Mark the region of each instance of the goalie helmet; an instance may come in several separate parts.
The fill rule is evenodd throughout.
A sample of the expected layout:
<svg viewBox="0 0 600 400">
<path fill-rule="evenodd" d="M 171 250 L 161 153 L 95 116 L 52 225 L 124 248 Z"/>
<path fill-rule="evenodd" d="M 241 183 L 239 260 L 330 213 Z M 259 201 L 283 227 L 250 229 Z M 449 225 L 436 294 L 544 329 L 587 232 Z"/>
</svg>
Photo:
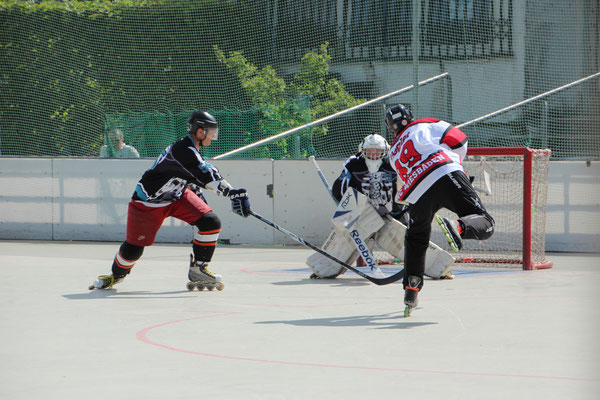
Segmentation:
<svg viewBox="0 0 600 400">
<path fill-rule="evenodd" d="M 216 140 L 218 136 L 218 124 L 216 120 L 212 115 L 207 112 L 203 111 L 194 111 L 190 116 L 187 121 L 188 127 L 188 133 L 195 133 L 199 127 L 207 132 L 207 135 L 212 132 L 213 136 L 213 140 Z M 209 131 L 210 127 L 213 129 Z"/>
<path fill-rule="evenodd" d="M 386 125 L 388 130 L 394 137 L 404 130 L 405 127 L 413 121 L 413 117 L 411 111 L 402 104 L 399 104 L 390 108 L 386 112 Z"/>
<path fill-rule="evenodd" d="M 369 172 L 374 173 L 378 171 L 383 161 L 384 157 L 386 157 L 390 147 L 385 138 L 377 134 L 372 134 L 365 137 L 359 146 L 359 151 L 360 155 L 365 161 L 368 168 Z"/>
</svg>

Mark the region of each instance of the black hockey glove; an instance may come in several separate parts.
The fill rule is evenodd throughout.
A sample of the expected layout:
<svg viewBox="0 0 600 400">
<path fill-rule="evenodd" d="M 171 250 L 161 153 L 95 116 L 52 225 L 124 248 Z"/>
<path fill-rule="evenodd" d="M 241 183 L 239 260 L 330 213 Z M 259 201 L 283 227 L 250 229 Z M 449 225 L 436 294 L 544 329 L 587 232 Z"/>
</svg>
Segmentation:
<svg viewBox="0 0 600 400">
<path fill-rule="evenodd" d="M 245 218 L 249 215 L 250 205 L 246 189 L 241 188 L 239 189 L 233 189 L 229 190 L 228 194 L 231 201 L 232 211 L 237 214 Z"/>
</svg>

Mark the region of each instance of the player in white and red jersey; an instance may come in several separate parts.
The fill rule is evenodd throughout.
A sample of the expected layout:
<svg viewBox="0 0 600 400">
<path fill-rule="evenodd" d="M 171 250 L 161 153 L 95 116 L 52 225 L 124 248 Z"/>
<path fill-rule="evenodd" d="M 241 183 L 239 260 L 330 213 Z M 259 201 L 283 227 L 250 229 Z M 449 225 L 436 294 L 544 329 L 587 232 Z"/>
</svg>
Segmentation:
<svg viewBox="0 0 600 400">
<path fill-rule="evenodd" d="M 417 305 L 417 293 L 422 288 L 426 251 L 430 237 L 432 219 L 436 218 L 454 251 L 462 249 L 462 239 L 472 239 L 485 240 L 494 233 L 494 220 L 487 212 L 462 167 L 462 162 L 467 152 L 467 137 L 462 131 L 447 122 L 431 118 L 414 120 L 411 111 L 399 104 L 386 110 L 386 124 L 389 132 L 395 137 L 390 150 L 390 162 L 404 185 L 397 192 L 396 201 L 410 204 L 410 219 L 405 238 L 405 272 L 404 277 L 405 303 L 409 309 Z M 435 216 L 436 211 L 444 207 L 457 214 L 460 219 L 453 221 Z"/>
<path fill-rule="evenodd" d="M 204 111 L 194 111 L 188 119 L 188 135 L 167 147 L 158 157 L 150 169 L 145 172 L 137 184 L 128 208 L 126 237 L 115 257 L 112 266 L 112 275 L 100 275 L 89 289 L 101 289 L 110 288 L 128 275 L 136 262 L 142 255 L 145 247 L 153 244 L 157 233 L 165 219 L 171 216 L 184 221 L 196 228 L 193 239 L 191 260 L 188 275 L 190 282 L 199 282 L 215 284 L 220 281 L 221 277 L 210 272 L 207 267 L 212 258 L 221 228 L 221 223 L 218 217 L 206 203 L 201 192 L 201 188 L 206 188 L 231 199 L 233 212 L 247 218 L 250 207 L 246 189 L 233 189 L 214 166 L 204 160 L 199 151 L 201 147 L 209 146 L 218 136 L 218 125 L 216 119 L 210 114 Z M 221 291 L 222 284 L 215 286 Z"/>
</svg>

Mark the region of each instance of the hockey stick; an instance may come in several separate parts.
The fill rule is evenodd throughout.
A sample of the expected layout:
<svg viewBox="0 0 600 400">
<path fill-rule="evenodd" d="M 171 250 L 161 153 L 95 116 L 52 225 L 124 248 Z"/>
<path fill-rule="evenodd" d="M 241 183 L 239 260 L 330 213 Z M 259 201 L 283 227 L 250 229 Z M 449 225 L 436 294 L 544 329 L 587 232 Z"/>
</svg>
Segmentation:
<svg viewBox="0 0 600 400">
<path fill-rule="evenodd" d="M 377 285 L 386 285 L 397 281 L 403 278 L 404 270 L 399 271 L 395 274 L 382 278 L 375 278 L 340 260 L 330 254 L 293 233 L 281 227 L 258 214 L 250 210 L 249 214 L 253 216 L 268 225 L 292 238 L 299 243 L 306 246 L 346 268 L 353 271 L 353 272 Z"/>
</svg>

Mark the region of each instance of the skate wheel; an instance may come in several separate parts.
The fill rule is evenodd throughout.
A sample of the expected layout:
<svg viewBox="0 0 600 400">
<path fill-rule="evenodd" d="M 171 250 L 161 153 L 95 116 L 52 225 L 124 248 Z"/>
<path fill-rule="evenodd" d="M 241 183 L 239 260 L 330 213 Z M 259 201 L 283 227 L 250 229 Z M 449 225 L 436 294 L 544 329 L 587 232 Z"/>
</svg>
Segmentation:
<svg viewBox="0 0 600 400">
<path fill-rule="evenodd" d="M 193 291 L 195 286 L 196 285 L 192 282 L 188 282 L 186 285 L 186 289 L 189 291 Z"/>
<path fill-rule="evenodd" d="M 217 282 L 216 285 L 216 287 L 218 291 L 222 291 L 224 289 L 225 285 L 221 282 Z"/>
<path fill-rule="evenodd" d="M 215 288 L 215 286 L 209 286 L 206 288 L 210 291 L 213 291 Z"/>
<path fill-rule="evenodd" d="M 87 288 L 90 290 L 94 290 L 95 289 L 94 285 L 91 285 Z"/>
<path fill-rule="evenodd" d="M 199 291 L 202 291 L 206 289 L 206 286 L 202 285 L 199 285 L 198 288 Z"/>
<path fill-rule="evenodd" d="M 404 317 L 406 318 L 410 316 L 412 309 L 410 306 L 406 306 L 404 312 Z"/>
</svg>

